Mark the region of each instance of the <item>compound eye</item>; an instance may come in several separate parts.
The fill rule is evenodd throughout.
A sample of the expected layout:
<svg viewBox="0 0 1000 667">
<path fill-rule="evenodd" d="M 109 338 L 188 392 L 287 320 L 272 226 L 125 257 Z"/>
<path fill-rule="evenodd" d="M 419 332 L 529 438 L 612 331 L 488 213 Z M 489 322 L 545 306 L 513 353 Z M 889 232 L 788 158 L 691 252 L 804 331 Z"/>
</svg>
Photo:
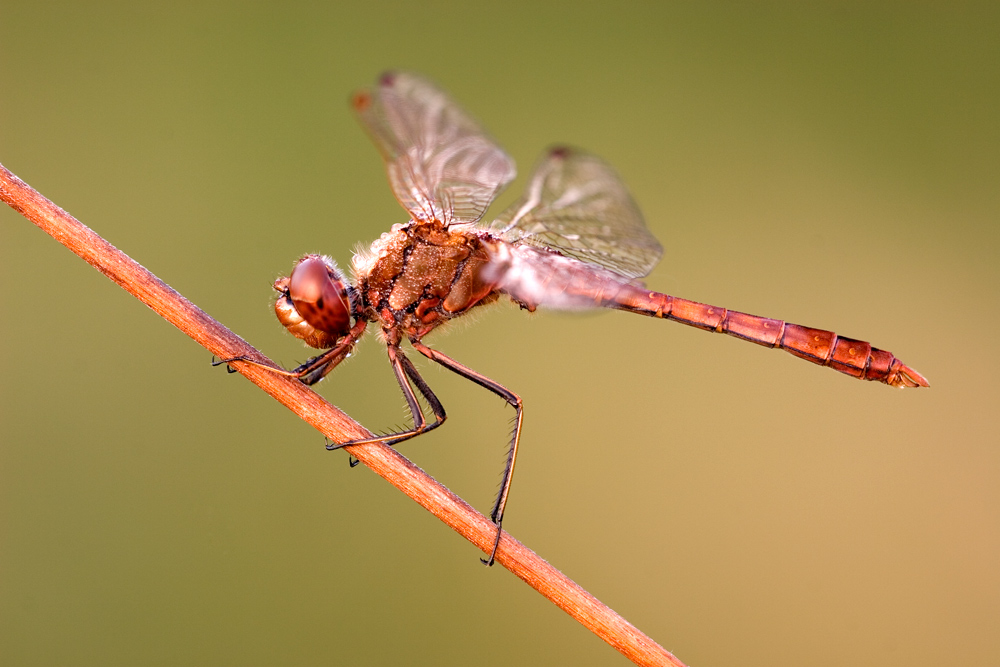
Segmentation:
<svg viewBox="0 0 1000 667">
<path fill-rule="evenodd" d="M 289 297 L 295 309 L 311 326 L 336 338 L 346 335 L 350 329 L 351 309 L 344 278 L 332 260 L 316 255 L 307 255 L 295 266 L 287 287 Z"/>
</svg>

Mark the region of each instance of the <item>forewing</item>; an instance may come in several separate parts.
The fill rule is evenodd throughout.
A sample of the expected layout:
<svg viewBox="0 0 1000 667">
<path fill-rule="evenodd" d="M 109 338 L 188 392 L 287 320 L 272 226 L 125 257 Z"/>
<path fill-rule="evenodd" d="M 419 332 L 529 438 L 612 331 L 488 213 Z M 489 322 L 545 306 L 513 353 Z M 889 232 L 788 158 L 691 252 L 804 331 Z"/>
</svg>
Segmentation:
<svg viewBox="0 0 1000 667">
<path fill-rule="evenodd" d="M 477 222 L 494 198 L 516 175 L 515 163 L 487 134 L 471 116 L 435 85 L 414 74 L 393 72 L 384 74 L 373 89 L 358 92 L 353 99 L 353 107 L 384 158 L 391 187 L 398 200 L 416 221 L 438 220 L 446 224 Z"/>
<path fill-rule="evenodd" d="M 489 227 L 489 231 L 512 243 L 528 244 L 557 251 L 561 254 L 608 269 L 626 278 L 636 278 L 647 275 L 661 258 L 663 249 L 645 226 L 642 215 L 627 189 L 613 168 L 598 157 L 563 147 L 550 149 L 535 168 L 524 196 L 506 210 Z"/>
</svg>

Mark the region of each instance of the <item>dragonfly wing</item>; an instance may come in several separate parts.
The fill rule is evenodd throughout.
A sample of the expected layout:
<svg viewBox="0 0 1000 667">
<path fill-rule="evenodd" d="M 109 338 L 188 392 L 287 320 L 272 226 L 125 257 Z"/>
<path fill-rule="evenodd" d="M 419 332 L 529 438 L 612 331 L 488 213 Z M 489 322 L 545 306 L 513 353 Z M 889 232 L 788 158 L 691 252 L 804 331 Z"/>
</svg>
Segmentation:
<svg viewBox="0 0 1000 667">
<path fill-rule="evenodd" d="M 515 163 L 488 135 L 474 119 L 444 92 L 433 84 L 415 74 L 391 72 L 383 75 L 373 89 L 361 91 L 353 96 L 352 107 L 384 157 L 391 187 L 398 200 L 415 220 L 427 222 L 437 220 L 446 224 L 477 222 L 494 198 L 516 175 Z"/>
<path fill-rule="evenodd" d="M 558 147 L 549 150 L 534 170 L 525 195 L 501 214 L 487 229 L 509 243 L 531 245 L 556 251 L 560 254 L 608 269 L 621 276 L 633 279 L 647 275 L 662 256 L 663 248 L 645 226 L 642 215 L 623 182 L 613 168 L 598 157 L 564 147 Z"/>
</svg>

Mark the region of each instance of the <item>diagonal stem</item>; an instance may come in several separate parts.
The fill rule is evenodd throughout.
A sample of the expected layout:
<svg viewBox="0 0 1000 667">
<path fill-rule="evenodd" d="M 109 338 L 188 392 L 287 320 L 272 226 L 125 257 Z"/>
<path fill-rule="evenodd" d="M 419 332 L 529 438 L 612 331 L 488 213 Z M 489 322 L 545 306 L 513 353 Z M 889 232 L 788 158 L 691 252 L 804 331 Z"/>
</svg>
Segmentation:
<svg viewBox="0 0 1000 667">
<path fill-rule="evenodd" d="M 147 270 L 0 165 L 0 199 L 126 290 L 219 358 L 244 356 L 266 366 L 274 363 Z M 669 665 L 683 667 L 683 663 L 604 604 L 504 531 L 495 560 L 527 583 L 635 663 L 642 665 Z M 354 456 L 486 553 L 492 549 L 496 533 L 494 524 L 390 447 L 378 443 L 346 448 Z M 234 362 L 235 369 L 334 442 L 370 438 L 374 435 L 300 382 L 249 363 Z"/>
</svg>

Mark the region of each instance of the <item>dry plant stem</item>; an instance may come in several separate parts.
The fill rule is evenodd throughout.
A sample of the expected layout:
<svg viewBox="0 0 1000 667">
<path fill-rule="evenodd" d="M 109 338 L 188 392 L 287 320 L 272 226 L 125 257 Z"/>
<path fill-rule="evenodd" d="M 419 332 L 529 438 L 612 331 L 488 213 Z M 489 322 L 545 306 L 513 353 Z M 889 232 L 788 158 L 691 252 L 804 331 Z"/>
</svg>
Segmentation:
<svg viewBox="0 0 1000 667">
<path fill-rule="evenodd" d="M 0 198 L 17 211 L 125 289 L 216 356 L 226 358 L 244 355 L 270 366 L 273 362 L 80 222 L 52 203 L 0 165 Z M 638 665 L 684 665 L 674 656 L 515 539 L 504 532 L 495 559 Z M 496 526 L 389 446 L 373 444 L 347 448 L 351 454 L 488 554 L 492 548 Z M 371 433 L 301 383 L 250 364 L 235 363 L 237 370 L 334 442 L 371 437 Z"/>
</svg>

